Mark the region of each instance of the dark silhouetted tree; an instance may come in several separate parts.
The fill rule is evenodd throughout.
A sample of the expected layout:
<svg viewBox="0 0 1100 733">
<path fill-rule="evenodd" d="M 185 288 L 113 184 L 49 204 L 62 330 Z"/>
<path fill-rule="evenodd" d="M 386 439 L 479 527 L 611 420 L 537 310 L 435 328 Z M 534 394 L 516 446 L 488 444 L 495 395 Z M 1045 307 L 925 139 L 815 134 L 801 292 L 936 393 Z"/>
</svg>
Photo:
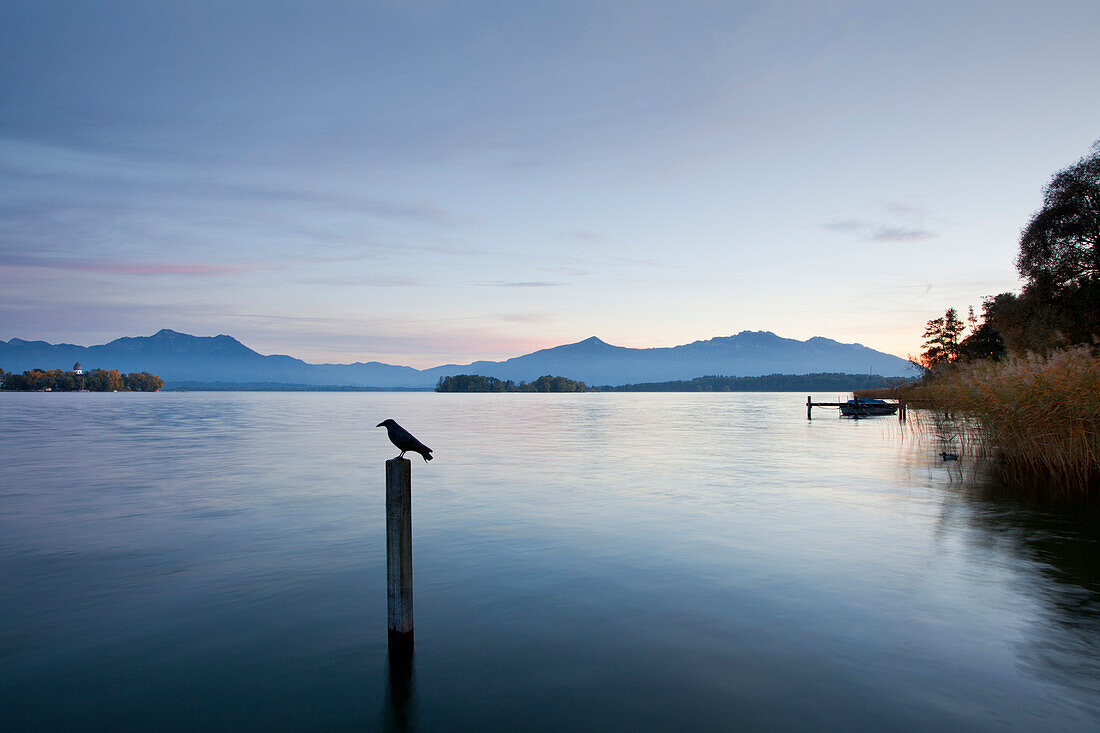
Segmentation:
<svg viewBox="0 0 1100 733">
<path fill-rule="evenodd" d="M 998 361 L 1006 355 L 1005 343 L 999 333 L 988 323 L 983 323 L 978 326 L 965 338 L 959 344 L 959 359 L 966 361 L 972 361 L 984 359 Z"/>
<path fill-rule="evenodd" d="M 1043 205 L 1022 232 L 1017 267 L 1027 282 L 1021 294 L 1013 300 L 1005 293 L 995 298 L 994 311 L 988 321 L 1003 336 L 1008 349 L 1043 351 L 1056 346 L 1092 342 L 1100 332 L 1100 144 L 1098 140 L 1089 155 L 1055 175 L 1044 190 Z"/>
<path fill-rule="evenodd" d="M 948 308 L 943 317 L 928 320 L 924 340 L 925 351 L 921 353 L 923 365 L 927 368 L 932 369 L 939 365 L 957 361 L 959 357 L 959 342 L 964 329 L 964 324 L 958 317 L 957 311 L 953 308 Z"/>
<path fill-rule="evenodd" d="M 511 380 L 503 381 L 496 378 L 478 375 L 456 375 L 442 377 L 438 380 L 435 391 L 440 392 L 586 392 L 586 383 L 548 375 L 540 377 L 531 383 L 521 381 L 518 385 Z"/>
<path fill-rule="evenodd" d="M 1032 218 L 1021 235 L 1018 269 L 1032 287 L 1049 288 L 1055 291 L 1095 281 L 1100 275 L 1100 140 L 1090 154 L 1071 166 L 1055 174 L 1045 189 L 1043 206 Z"/>
</svg>

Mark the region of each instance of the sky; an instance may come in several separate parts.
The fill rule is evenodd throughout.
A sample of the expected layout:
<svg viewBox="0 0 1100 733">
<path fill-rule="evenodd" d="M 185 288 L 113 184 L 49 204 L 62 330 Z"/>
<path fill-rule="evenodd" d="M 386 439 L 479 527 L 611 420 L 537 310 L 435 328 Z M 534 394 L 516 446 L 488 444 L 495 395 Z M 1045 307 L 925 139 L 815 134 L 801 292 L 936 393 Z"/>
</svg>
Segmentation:
<svg viewBox="0 0 1100 733">
<path fill-rule="evenodd" d="M 346 2 L 0 2 L 0 336 L 90 345 L 167 328 L 197 335 L 230 334 L 258 352 L 288 354 L 316 362 L 380 361 L 417 367 L 505 358 L 593 336 L 629 347 L 669 346 L 756 329 L 798 339 L 823 336 L 903 356 L 919 353 L 924 323 L 949 308 L 980 307 L 982 297 L 1020 287 L 1014 264 L 1019 237 L 1052 174 L 1084 156 L 1100 134 L 1100 3 L 1092 2 Z"/>
</svg>

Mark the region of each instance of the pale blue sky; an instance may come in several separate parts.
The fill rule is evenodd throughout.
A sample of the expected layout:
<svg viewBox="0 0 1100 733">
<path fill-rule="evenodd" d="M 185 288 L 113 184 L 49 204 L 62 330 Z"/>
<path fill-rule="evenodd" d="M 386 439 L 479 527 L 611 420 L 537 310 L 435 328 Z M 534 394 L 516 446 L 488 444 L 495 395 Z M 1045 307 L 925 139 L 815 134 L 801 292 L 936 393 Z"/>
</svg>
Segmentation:
<svg viewBox="0 0 1100 733">
<path fill-rule="evenodd" d="M 1100 134 L 1100 2 L 677 2 L 377 2 L 230 3 L 222 2 L 1 2 L 0 11 L 0 336 L 91 344 L 166 328 L 202 335 L 228 333 L 264 353 L 287 353 L 314 361 L 376 360 L 420 366 L 511 356 L 596 335 L 613 344 L 641 347 L 674 345 L 748 329 L 859 342 L 900 356 L 918 351 L 924 322 L 950 306 L 980 305 L 981 296 L 1014 289 L 1017 239 L 1051 174 L 1085 154 Z"/>
</svg>

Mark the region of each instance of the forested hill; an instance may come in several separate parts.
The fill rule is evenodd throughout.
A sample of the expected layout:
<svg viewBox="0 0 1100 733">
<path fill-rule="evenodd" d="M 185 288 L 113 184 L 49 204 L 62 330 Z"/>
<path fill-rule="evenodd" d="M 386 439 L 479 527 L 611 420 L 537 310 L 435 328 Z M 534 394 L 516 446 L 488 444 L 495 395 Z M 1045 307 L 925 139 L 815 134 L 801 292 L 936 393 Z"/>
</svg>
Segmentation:
<svg viewBox="0 0 1100 733">
<path fill-rule="evenodd" d="M 787 375 L 777 374 L 749 377 L 704 376 L 688 380 L 682 380 L 609 386 L 588 387 L 592 391 L 657 392 L 811 392 L 850 392 L 856 389 L 881 388 L 893 385 L 903 380 L 895 378 L 887 379 L 880 375 L 834 373 L 819 373 L 800 375 Z"/>
</svg>

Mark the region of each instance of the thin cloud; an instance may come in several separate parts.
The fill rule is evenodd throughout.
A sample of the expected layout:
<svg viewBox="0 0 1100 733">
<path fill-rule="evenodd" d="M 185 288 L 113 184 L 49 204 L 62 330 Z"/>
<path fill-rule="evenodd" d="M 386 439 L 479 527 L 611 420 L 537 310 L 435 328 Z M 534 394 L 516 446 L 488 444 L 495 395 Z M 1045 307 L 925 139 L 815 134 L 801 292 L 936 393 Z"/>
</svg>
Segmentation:
<svg viewBox="0 0 1100 733">
<path fill-rule="evenodd" d="M 478 281 L 471 283 L 479 286 L 492 287 L 530 288 L 547 287 L 555 287 L 564 286 L 568 284 L 563 282 L 545 281 Z"/>
<path fill-rule="evenodd" d="M 937 232 L 917 226 L 886 225 L 855 218 L 836 220 L 823 224 L 822 228 L 828 231 L 851 234 L 873 242 L 898 242 L 902 243 L 929 239 L 938 236 Z"/>
<path fill-rule="evenodd" d="M 248 202 L 261 205 L 282 204 L 292 206 L 300 203 L 313 209 L 321 207 L 388 218 L 406 219 L 444 225 L 468 224 L 467 218 L 430 200 L 407 200 L 343 193 L 322 188 L 308 189 L 296 186 L 280 186 L 230 174 L 212 177 L 208 170 L 186 164 L 140 161 L 128 156 L 88 153 L 65 147 L 50 146 L 0 137 L 0 168 L 10 180 L 93 184 L 98 191 L 139 192 L 146 202 L 152 194 L 162 194 L 177 203 L 182 197 L 197 202 L 223 201 Z"/>
<path fill-rule="evenodd" d="M 584 241 L 594 241 L 603 239 L 605 235 L 601 232 L 584 229 L 574 229 L 556 233 L 559 238 L 572 239 Z"/>
<path fill-rule="evenodd" d="M 427 280 L 418 277 L 388 276 L 364 276 L 366 277 L 324 278 L 317 278 L 302 280 L 303 283 L 311 284 L 362 287 L 423 287 L 429 284 Z"/>
<path fill-rule="evenodd" d="M 540 258 L 542 271 L 550 271 L 567 272 L 567 268 L 576 268 L 584 274 L 590 274 L 590 268 L 594 266 L 611 266 L 617 268 L 633 267 L 644 268 L 657 268 L 665 270 L 684 266 L 678 263 L 653 259 L 622 257 L 608 257 L 604 258 L 596 257 L 575 257 L 549 256 Z M 557 263 L 552 265 L 546 263 Z"/>
<path fill-rule="evenodd" d="M 564 275 L 578 277 L 585 277 L 593 273 L 589 270 L 567 266 L 561 266 L 559 267 L 545 267 L 540 269 L 548 272 L 552 272 Z"/>
<path fill-rule="evenodd" d="M 882 227 L 875 230 L 870 236 L 871 240 L 877 242 L 907 242 L 928 239 L 935 237 L 936 233 L 926 229 L 916 228 L 892 227 Z"/>
<path fill-rule="evenodd" d="M 205 277 L 244 273 L 268 268 L 260 265 L 228 265 L 193 263 L 152 263 L 121 261 L 100 261 L 77 259 L 58 259 L 31 257 L 12 255 L 0 255 L 0 267 L 18 267 L 52 269 L 60 269 L 74 271 L 146 276 L 155 276 L 176 275 Z"/>
<path fill-rule="evenodd" d="M 915 204 L 910 203 L 891 201 L 880 201 L 877 206 L 884 212 L 893 217 L 905 217 L 919 219 L 923 219 L 926 215 L 925 209 Z"/>
<path fill-rule="evenodd" d="M 845 219 L 841 220 L 836 220 L 822 225 L 822 228 L 832 231 L 847 232 L 861 232 L 871 227 L 869 223 L 856 219 Z"/>
<path fill-rule="evenodd" d="M 501 321 L 511 323 L 546 323 L 549 319 L 549 315 L 542 313 L 522 313 L 520 314 L 502 314 L 498 317 Z"/>
<path fill-rule="evenodd" d="M 440 224 L 452 224 L 464 222 L 464 218 L 432 201 L 405 201 L 341 195 L 330 192 L 256 186 L 236 186 L 222 185 L 222 191 L 239 195 L 243 197 L 278 203 L 301 203 L 349 209 L 379 216 L 405 218 Z"/>
</svg>

